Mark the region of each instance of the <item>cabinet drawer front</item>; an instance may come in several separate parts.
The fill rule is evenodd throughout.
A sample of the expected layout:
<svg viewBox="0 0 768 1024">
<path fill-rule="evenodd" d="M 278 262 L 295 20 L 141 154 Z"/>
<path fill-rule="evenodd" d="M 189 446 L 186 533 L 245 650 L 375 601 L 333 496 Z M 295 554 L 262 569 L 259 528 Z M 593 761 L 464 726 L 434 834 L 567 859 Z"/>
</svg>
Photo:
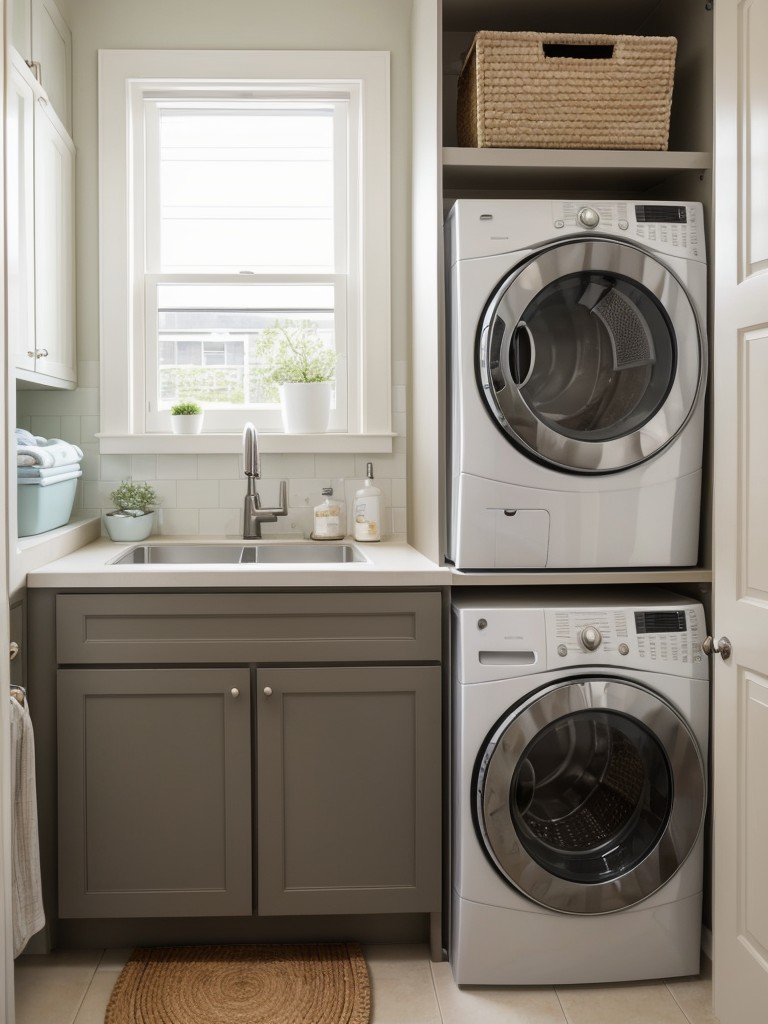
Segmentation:
<svg viewBox="0 0 768 1024">
<path fill-rule="evenodd" d="M 165 663 L 326 662 L 399 660 L 410 661 L 440 661 L 441 596 L 438 592 L 397 591 L 384 593 L 268 594 L 91 594 L 57 596 L 57 648 L 59 664 Z"/>
</svg>

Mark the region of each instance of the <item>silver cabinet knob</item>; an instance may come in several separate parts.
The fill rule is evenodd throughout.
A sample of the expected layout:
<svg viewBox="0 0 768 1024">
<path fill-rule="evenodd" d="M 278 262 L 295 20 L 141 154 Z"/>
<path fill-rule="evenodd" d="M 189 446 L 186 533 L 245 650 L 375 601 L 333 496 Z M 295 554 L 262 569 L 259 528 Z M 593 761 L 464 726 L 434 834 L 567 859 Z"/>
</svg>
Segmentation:
<svg viewBox="0 0 768 1024">
<path fill-rule="evenodd" d="M 231 692 L 231 696 L 234 698 L 238 698 L 240 694 L 239 688 L 233 687 L 230 692 Z"/>
<path fill-rule="evenodd" d="M 38 358 L 46 358 L 49 354 L 46 348 L 36 350 L 36 354 Z"/>
<path fill-rule="evenodd" d="M 602 641 L 602 637 L 598 627 L 589 625 L 583 628 L 580 633 L 579 638 L 582 645 L 587 651 L 595 651 L 600 645 Z"/>
<path fill-rule="evenodd" d="M 268 697 L 272 696 L 273 692 L 272 688 L 268 686 L 265 686 L 263 690 L 264 695 Z"/>
<path fill-rule="evenodd" d="M 18 643 L 14 641 L 11 641 L 9 647 L 9 658 L 12 662 L 20 653 L 20 648 Z"/>
<path fill-rule="evenodd" d="M 716 643 L 712 636 L 707 636 L 702 643 L 702 651 L 707 655 L 716 654 L 720 654 L 723 660 L 727 660 L 731 655 L 732 651 L 732 645 L 729 639 L 723 635 Z"/>
</svg>

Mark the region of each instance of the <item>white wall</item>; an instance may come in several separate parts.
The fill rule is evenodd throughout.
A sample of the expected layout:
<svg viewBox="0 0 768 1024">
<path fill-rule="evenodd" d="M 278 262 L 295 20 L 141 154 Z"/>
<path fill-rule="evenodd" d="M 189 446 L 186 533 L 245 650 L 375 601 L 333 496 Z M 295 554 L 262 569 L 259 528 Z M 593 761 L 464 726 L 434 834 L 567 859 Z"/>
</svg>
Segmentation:
<svg viewBox="0 0 768 1024">
<path fill-rule="evenodd" d="M 389 511 L 384 531 L 404 534 L 406 511 L 406 378 L 409 346 L 410 70 L 410 0 L 164 0 L 56 0 L 73 33 L 73 89 L 74 139 L 77 149 L 77 327 L 79 388 L 74 392 L 18 392 L 17 421 L 40 435 L 78 442 L 85 452 L 83 480 L 78 491 L 76 510 L 95 513 L 109 507 L 108 494 L 121 478 L 150 479 L 162 497 L 162 532 L 172 534 L 234 534 L 239 531 L 244 485 L 238 456 L 99 456 L 97 439 L 99 359 L 98 314 L 97 136 L 97 50 L 105 48 L 146 48 L 373 49 L 391 52 L 392 226 L 393 427 L 398 434 L 393 455 L 266 455 L 263 460 L 264 488 L 265 505 L 277 497 L 277 479 L 288 478 L 290 516 L 265 531 L 309 532 L 312 507 L 320 501 L 320 488 L 332 483 L 338 495 L 343 486 L 349 495 L 360 483 L 370 458 Z"/>
</svg>

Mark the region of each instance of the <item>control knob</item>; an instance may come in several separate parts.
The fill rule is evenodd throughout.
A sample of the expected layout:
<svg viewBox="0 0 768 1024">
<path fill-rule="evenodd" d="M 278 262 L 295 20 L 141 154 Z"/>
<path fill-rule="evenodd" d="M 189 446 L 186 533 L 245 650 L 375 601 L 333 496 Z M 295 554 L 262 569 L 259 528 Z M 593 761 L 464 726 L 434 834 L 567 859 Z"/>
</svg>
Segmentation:
<svg viewBox="0 0 768 1024">
<path fill-rule="evenodd" d="M 598 212 L 592 208 L 588 207 L 582 207 L 577 214 L 577 219 L 582 226 L 592 229 L 598 226 L 600 219 Z"/>
<path fill-rule="evenodd" d="M 600 631 L 596 626 L 589 625 L 580 630 L 579 638 L 582 645 L 587 651 L 595 651 L 600 645 L 602 641 L 602 637 Z"/>
</svg>

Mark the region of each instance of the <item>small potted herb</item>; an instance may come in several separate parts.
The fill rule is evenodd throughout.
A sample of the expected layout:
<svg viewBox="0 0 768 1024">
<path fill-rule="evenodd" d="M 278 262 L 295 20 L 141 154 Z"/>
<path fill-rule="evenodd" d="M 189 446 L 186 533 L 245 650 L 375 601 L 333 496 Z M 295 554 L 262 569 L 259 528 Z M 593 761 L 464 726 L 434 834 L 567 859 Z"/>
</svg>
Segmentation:
<svg viewBox="0 0 768 1024">
<path fill-rule="evenodd" d="M 114 541 L 128 542 L 146 539 L 152 532 L 156 516 L 153 507 L 160 502 L 153 487 L 145 482 L 123 481 L 110 495 L 110 499 L 114 506 L 114 510 L 105 514 L 104 523 L 110 539 Z"/>
<path fill-rule="evenodd" d="M 171 417 L 172 429 L 175 434 L 195 434 L 200 433 L 202 429 L 204 416 L 202 407 L 198 403 L 191 401 L 184 401 L 171 406 Z"/>
<path fill-rule="evenodd" d="M 333 384 L 335 377 L 337 354 L 321 338 L 315 325 L 309 321 L 293 322 L 278 322 L 261 332 L 259 348 L 265 367 L 262 379 L 265 385 L 279 390 L 284 429 L 286 433 L 320 433 L 326 430 L 329 422 Z"/>
</svg>

